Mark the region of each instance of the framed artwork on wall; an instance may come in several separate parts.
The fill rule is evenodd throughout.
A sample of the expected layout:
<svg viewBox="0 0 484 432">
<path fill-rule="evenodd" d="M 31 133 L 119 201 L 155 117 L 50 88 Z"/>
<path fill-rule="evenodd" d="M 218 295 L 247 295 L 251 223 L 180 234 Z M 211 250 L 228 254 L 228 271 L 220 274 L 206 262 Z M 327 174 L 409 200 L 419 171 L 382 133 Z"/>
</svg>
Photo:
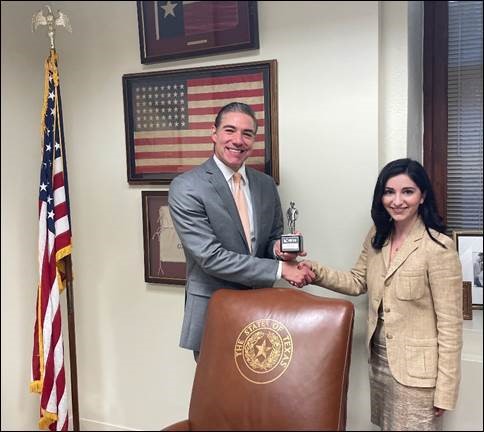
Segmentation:
<svg viewBox="0 0 484 432">
<path fill-rule="evenodd" d="M 466 320 L 472 320 L 473 316 L 472 307 L 472 283 L 468 281 L 463 281 L 463 319 Z"/>
<path fill-rule="evenodd" d="M 453 234 L 456 246 L 460 259 L 462 265 L 463 281 L 471 283 L 471 291 L 472 305 L 473 309 L 483 309 L 483 231 L 455 231 Z"/>
<path fill-rule="evenodd" d="M 141 60 L 143 64 L 242 50 L 259 48 L 257 1 L 192 1 L 188 2 L 176 1 L 137 1 L 138 22 Z"/>
<path fill-rule="evenodd" d="M 168 207 L 168 191 L 142 191 L 143 234 L 144 248 L 144 262 L 145 282 L 184 285 L 186 281 L 186 263 L 183 248 L 172 222 Z"/>
<path fill-rule="evenodd" d="M 225 105 L 233 101 L 244 102 L 251 106 L 256 115 L 258 127 L 253 151 L 246 164 L 269 175 L 279 184 L 277 113 L 277 64 L 275 59 L 267 61 L 218 66 L 153 72 L 123 75 L 123 86 L 127 163 L 127 176 L 129 184 L 169 184 L 175 176 L 201 164 L 213 154 L 213 144 L 211 140 L 212 127 L 217 113 Z"/>
</svg>

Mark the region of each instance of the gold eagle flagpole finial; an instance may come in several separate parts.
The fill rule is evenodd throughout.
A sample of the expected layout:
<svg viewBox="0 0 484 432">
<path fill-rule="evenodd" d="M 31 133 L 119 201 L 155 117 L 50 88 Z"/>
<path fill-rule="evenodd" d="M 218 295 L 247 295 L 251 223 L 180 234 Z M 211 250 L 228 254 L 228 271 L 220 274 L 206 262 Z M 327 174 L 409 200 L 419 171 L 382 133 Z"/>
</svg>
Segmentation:
<svg viewBox="0 0 484 432">
<path fill-rule="evenodd" d="M 56 27 L 65 27 L 68 32 L 72 33 L 72 28 L 69 19 L 66 14 L 65 14 L 58 9 L 55 16 L 51 8 L 49 5 L 46 5 L 32 16 L 32 32 L 36 31 L 37 28 L 44 25 L 47 26 L 48 34 L 50 41 L 50 47 L 53 51 L 55 48 L 55 35 Z M 44 15 L 44 8 L 47 9 L 47 14 Z"/>
</svg>

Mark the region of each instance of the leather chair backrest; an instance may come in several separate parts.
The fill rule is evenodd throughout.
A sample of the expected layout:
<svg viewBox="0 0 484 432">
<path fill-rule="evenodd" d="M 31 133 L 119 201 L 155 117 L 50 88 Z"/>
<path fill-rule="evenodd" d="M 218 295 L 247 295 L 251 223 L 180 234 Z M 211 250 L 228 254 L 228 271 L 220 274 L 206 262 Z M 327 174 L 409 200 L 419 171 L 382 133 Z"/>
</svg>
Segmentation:
<svg viewBox="0 0 484 432">
<path fill-rule="evenodd" d="M 210 300 L 198 364 L 196 369 L 189 412 L 190 430 L 345 430 L 348 381 L 350 364 L 354 308 L 352 303 L 345 300 L 321 297 L 291 288 L 265 288 L 253 290 L 241 291 L 223 289 L 217 291 Z"/>
</svg>

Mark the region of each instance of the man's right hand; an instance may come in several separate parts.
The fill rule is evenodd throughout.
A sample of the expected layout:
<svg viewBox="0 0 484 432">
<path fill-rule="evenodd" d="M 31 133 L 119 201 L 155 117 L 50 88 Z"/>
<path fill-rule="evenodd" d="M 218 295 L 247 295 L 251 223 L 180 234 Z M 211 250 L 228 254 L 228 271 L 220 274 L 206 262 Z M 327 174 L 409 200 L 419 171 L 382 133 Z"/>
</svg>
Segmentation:
<svg viewBox="0 0 484 432">
<path fill-rule="evenodd" d="M 298 257 L 303 257 L 307 256 L 307 252 L 303 251 L 299 252 L 282 252 L 281 249 L 281 241 L 280 239 L 275 242 L 274 247 L 274 254 L 279 260 L 286 261 L 290 261 L 294 260 Z M 298 231 L 297 231 L 293 234 L 297 234 L 300 235 L 302 234 Z"/>
<path fill-rule="evenodd" d="M 311 283 L 315 278 L 315 274 L 311 269 L 306 266 L 298 266 L 299 263 L 296 261 L 284 261 L 282 264 L 282 277 L 286 280 L 292 285 L 300 288 L 306 285 Z"/>
</svg>

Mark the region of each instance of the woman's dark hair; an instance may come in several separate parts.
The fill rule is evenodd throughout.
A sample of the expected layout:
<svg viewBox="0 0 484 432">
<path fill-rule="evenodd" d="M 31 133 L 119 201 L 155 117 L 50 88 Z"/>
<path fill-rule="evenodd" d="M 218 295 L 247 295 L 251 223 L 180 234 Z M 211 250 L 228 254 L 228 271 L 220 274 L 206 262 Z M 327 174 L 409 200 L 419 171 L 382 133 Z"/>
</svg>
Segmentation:
<svg viewBox="0 0 484 432">
<path fill-rule="evenodd" d="M 255 128 L 254 133 L 256 133 L 258 126 L 256 116 L 252 108 L 248 105 L 244 103 L 240 102 L 231 102 L 220 109 L 215 119 L 214 124 L 215 128 L 218 128 L 221 122 L 223 115 L 229 112 L 239 112 L 247 115 L 251 117 L 254 121 L 254 126 Z"/>
<path fill-rule="evenodd" d="M 430 232 L 430 228 L 442 233 L 445 233 L 446 228 L 437 210 L 434 194 L 430 180 L 423 166 L 418 161 L 407 158 L 392 161 L 385 166 L 381 171 L 379 175 L 375 186 L 371 211 L 371 216 L 376 227 L 376 233 L 372 240 L 372 247 L 378 250 L 382 248 L 393 230 L 394 222 L 382 204 L 382 199 L 387 182 L 391 178 L 401 174 L 406 174 L 417 185 L 424 197 L 424 202 L 419 206 L 418 213 L 423 221 L 430 238 L 445 248 L 443 244 L 434 238 Z"/>
</svg>

